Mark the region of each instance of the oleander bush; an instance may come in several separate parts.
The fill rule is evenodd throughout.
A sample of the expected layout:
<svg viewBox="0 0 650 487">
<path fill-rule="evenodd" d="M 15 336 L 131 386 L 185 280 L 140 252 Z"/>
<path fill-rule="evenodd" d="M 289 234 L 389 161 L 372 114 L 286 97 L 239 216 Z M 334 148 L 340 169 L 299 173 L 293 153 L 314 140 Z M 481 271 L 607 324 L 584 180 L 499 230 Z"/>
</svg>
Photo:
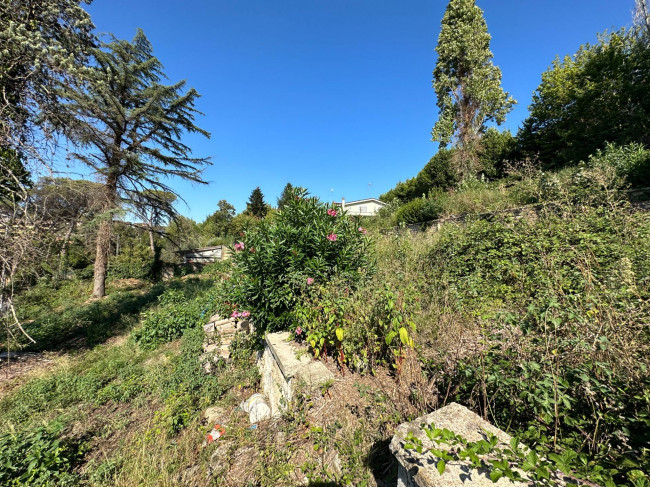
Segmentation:
<svg viewBox="0 0 650 487">
<path fill-rule="evenodd" d="M 220 311 L 225 317 L 237 312 L 249 311 L 252 315 L 258 332 L 292 329 L 295 318 L 294 309 L 302 302 L 311 283 L 324 284 L 335 278 L 354 288 L 372 273 L 373 267 L 366 230 L 359 224 L 359 219 L 349 216 L 339 208 L 335 208 L 312 197 L 303 189 L 295 189 L 291 201 L 269 221 L 265 219 L 244 233 L 241 241 L 236 243 L 233 248 L 234 267 L 231 277 L 220 289 Z"/>
</svg>

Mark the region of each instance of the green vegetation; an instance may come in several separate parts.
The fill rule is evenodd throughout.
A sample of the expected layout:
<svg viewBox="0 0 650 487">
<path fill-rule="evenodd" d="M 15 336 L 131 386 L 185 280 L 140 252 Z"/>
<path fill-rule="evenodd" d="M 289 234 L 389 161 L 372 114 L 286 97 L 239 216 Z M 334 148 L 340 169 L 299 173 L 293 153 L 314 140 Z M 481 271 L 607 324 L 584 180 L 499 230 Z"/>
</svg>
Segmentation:
<svg viewBox="0 0 650 487">
<path fill-rule="evenodd" d="M 195 157 L 181 139 L 182 132 L 206 133 L 194 125 L 196 92 L 179 83 L 161 86 L 162 68 L 141 30 L 131 42 L 116 39 L 98 48 L 88 16 L 76 3 L 43 1 L 27 13 L 21 2 L 9 1 L 0 6 L 0 33 L 13 41 L 3 54 L 11 67 L 0 71 L 0 87 L 5 95 L 0 132 L 0 323 L 5 331 L 2 349 L 31 353 L 9 357 L 0 387 L 0 484 L 13 486 L 252 485 L 372 485 L 395 482 L 395 466 L 387 447 L 396 426 L 452 401 L 459 401 L 514 437 L 509 446 L 499 445 L 495 437 L 472 443 L 451 431 L 426 427 L 436 468 L 443 473 L 451 460 L 468 459 L 473 467 L 487 469 L 491 479 L 532 480 L 538 485 L 554 485 L 558 470 L 575 485 L 648 487 L 650 479 L 650 215 L 639 202 L 650 183 L 647 2 L 638 0 L 636 28 L 607 34 L 545 71 L 524 125 L 516 136 L 487 125 L 502 123 L 514 102 L 501 87 L 501 71 L 492 64 L 487 27 L 475 0 L 451 0 L 443 17 L 434 82 L 441 114 L 432 134 L 443 146 L 417 175 L 381 196 L 388 204 L 373 221 L 352 216 L 287 183 L 274 210 L 257 186 L 242 214 L 222 198 L 203 223 L 175 214 L 176 193 L 163 182 L 169 174 L 201 183 L 200 168 L 209 160 Z M 255 363 L 263 332 L 285 330 L 315 357 L 338 370 L 337 378 L 312 391 L 300 387 L 280 418 L 252 427 L 236 405 L 262 388 Z M 75 157 L 103 176 L 101 183 L 50 177 L 31 182 L 27 162 L 39 155 L 43 125 L 77 145 Z M 209 351 L 203 326 L 218 311 L 221 316 L 251 318 L 258 333 L 233 337 L 228 363 Z M 182 250 L 231 243 L 232 260 L 202 266 L 184 262 Z M 416 234 L 401 229 L 443 219 L 445 223 Z M 217 420 L 225 435 L 206 437 Z M 202 418 L 209 406 L 216 406 L 218 418 Z M 408 446 L 425 451 L 412 434 Z"/>
<path fill-rule="evenodd" d="M 293 201 L 271 219 L 263 221 L 243 235 L 242 241 L 234 245 L 234 267 L 231 279 L 222 286 L 220 311 L 223 316 L 229 316 L 233 313 L 248 312 L 254 315 L 259 332 L 291 329 L 294 325 L 294 307 L 300 303 L 312 283 L 320 285 L 338 277 L 352 287 L 358 284 L 371 270 L 367 238 L 356 220 L 308 195 L 304 189 L 294 189 Z"/>
<path fill-rule="evenodd" d="M 478 154 L 481 146 L 481 139 L 490 121 L 499 125 L 503 123 L 507 114 L 516 102 L 501 86 L 501 70 L 492 63 L 492 53 L 489 47 L 491 38 L 481 9 L 477 7 L 474 0 L 450 0 L 444 14 L 436 48 L 438 56 L 433 75 L 433 86 L 436 92 L 439 117 L 432 131 L 432 140 L 440 142 L 440 147 L 445 147 L 455 140 L 455 153 L 452 158 L 452 172 L 460 181 L 473 176 L 482 169 L 479 164 Z"/>
<path fill-rule="evenodd" d="M 636 142 L 646 145 L 650 143 L 647 130 L 647 121 L 650 116 L 650 102 L 645 94 L 650 74 L 650 45 L 637 35 L 636 29 L 603 34 L 597 44 L 582 46 L 575 55 L 555 60 L 549 70 L 542 74 L 542 81 L 535 93 L 530 108 L 530 115 L 523 125 L 519 137 L 522 148 L 530 157 L 537 157 L 544 168 L 556 168 L 578 163 L 585 160 L 598 149 L 603 149 L 608 142 L 620 145 Z"/>
</svg>

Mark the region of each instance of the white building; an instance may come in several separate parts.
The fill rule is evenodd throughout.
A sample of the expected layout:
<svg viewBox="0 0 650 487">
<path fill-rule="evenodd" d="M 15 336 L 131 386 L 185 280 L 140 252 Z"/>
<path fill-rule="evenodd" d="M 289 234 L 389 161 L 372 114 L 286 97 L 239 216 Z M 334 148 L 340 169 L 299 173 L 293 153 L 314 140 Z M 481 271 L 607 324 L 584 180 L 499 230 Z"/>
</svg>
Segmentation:
<svg viewBox="0 0 650 487">
<path fill-rule="evenodd" d="M 387 204 L 375 198 L 371 198 L 346 202 L 343 197 L 341 202 L 335 202 L 334 205 L 339 206 L 350 215 L 367 216 L 375 216 L 380 209 Z"/>
</svg>

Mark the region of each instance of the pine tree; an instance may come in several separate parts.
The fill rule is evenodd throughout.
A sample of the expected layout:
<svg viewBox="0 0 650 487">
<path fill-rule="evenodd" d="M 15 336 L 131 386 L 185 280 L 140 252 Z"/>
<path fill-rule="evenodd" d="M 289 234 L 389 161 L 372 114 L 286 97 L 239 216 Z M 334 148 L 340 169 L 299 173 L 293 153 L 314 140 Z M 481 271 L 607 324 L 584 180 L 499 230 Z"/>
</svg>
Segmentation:
<svg viewBox="0 0 650 487">
<path fill-rule="evenodd" d="M 278 210 L 282 210 L 285 206 L 290 200 L 293 194 L 293 187 L 291 183 L 287 183 L 277 201 Z"/>
<path fill-rule="evenodd" d="M 440 142 L 442 148 L 453 142 L 457 149 L 455 160 L 455 170 L 460 179 L 475 175 L 479 169 L 477 156 L 481 138 L 487 127 L 487 123 L 491 121 L 501 124 L 516 102 L 501 86 L 501 70 L 492 63 L 493 55 L 489 47 L 491 38 L 481 9 L 475 5 L 475 0 L 450 0 L 441 23 L 441 29 L 436 50 L 438 58 L 433 75 L 433 86 L 437 96 L 437 104 L 439 108 L 439 118 L 432 130 L 432 140 Z"/>
<path fill-rule="evenodd" d="M 82 85 L 73 85 L 59 94 L 67 100 L 66 113 L 61 122 L 71 128 L 71 137 L 80 150 L 70 155 L 95 171 L 105 186 L 101 200 L 104 217 L 99 224 L 97 237 L 93 296 L 104 297 L 113 215 L 119 204 L 163 208 L 171 206 L 159 195 L 167 193 L 178 194 L 161 181 L 174 176 L 202 184 L 201 169 L 210 159 L 191 157 L 191 149 L 180 140 L 185 132 L 199 133 L 209 138 L 208 133 L 194 125 L 195 116 L 200 113 L 193 107 L 199 95 L 193 88 L 183 93 L 185 81 L 169 85 L 160 84 L 160 80 L 165 77 L 160 62 L 153 56 L 152 47 L 142 31 L 138 31 L 132 42 L 116 39 L 93 52 L 97 64 L 88 82 Z"/>
<path fill-rule="evenodd" d="M 247 207 L 246 212 L 249 214 L 258 218 L 263 218 L 266 216 L 268 209 L 266 204 L 264 201 L 263 195 L 259 187 L 256 187 L 252 192 L 247 203 Z"/>
</svg>

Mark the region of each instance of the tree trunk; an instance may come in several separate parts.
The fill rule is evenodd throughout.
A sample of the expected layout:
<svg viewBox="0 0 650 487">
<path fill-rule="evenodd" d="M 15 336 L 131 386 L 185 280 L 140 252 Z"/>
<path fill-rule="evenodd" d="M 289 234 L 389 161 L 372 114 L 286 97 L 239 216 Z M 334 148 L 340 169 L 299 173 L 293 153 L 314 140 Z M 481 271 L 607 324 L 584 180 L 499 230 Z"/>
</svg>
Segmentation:
<svg viewBox="0 0 650 487">
<path fill-rule="evenodd" d="M 97 235 L 96 248 L 96 256 L 94 266 L 94 276 L 93 297 L 100 298 L 105 296 L 105 284 L 107 272 L 110 249 L 110 241 L 112 226 L 113 215 L 111 212 L 108 217 L 100 222 Z M 117 197 L 117 176 L 109 172 L 106 183 L 104 192 L 105 202 L 104 211 L 109 212 L 115 208 L 115 204 Z"/>
<path fill-rule="evenodd" d="M 150 225 L 148 230 L 149 232 L 149 236 L 150 248 L 153 256 L 155 254 L 154 235 L 153 227 L 151 226 Z"/>
</svg>

